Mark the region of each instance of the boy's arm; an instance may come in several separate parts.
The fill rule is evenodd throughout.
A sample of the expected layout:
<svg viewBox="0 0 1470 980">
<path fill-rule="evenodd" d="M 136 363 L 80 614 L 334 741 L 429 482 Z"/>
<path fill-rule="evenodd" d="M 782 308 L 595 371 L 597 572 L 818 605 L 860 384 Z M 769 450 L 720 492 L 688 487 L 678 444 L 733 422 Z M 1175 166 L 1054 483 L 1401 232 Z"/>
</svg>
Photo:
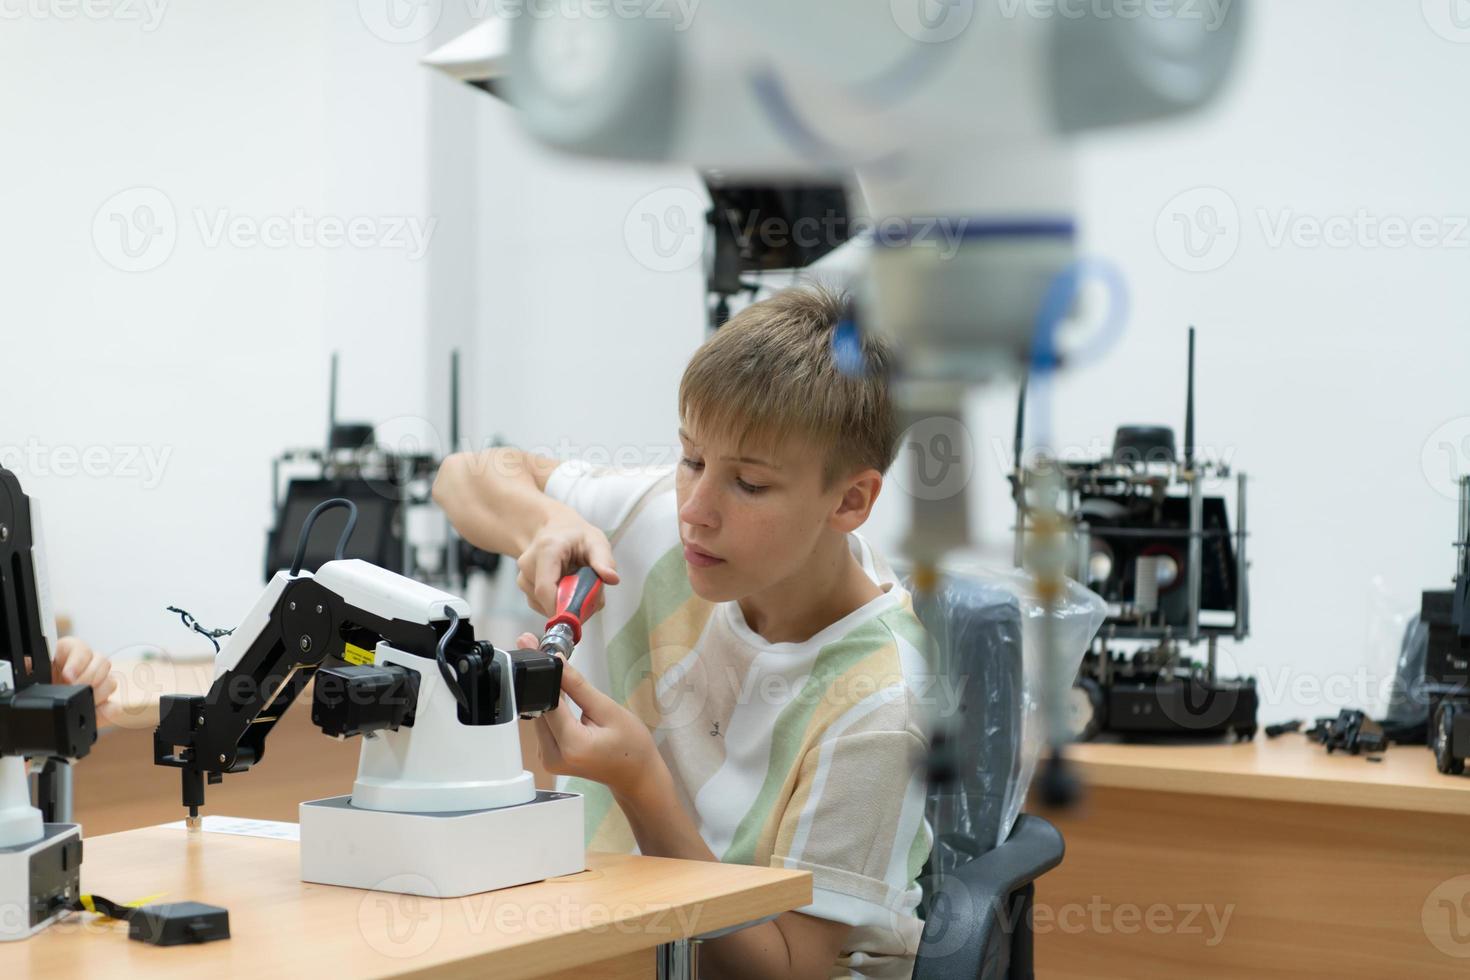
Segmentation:
<svg viewBox="0 0 1470 980">
<path fill-rule="evenodd" d="M 656 748 L 649 730 L 635 714 L 595 689 L 570 663 L 563 667 L 563 694 L 583 709 L 580 718 L 573 718 L 564 705 L 539 717 L 534 723 L 541 758 L 549 771 L 595 779 L 607 785 L 628 820 L 643 855 L 718 862 L 675 791 L 673 777 Z M 705 943 L 701 957 L 702 973 L 715 980 L 727 978 L 771 980 L 821 980 L 828 977 L 851 931 L 849 925 L 789 911 L 772 920 Z"/>
<path fill-rule="evenodd" d="M 477 548 L 517 558 L 519 570 L 518 582 L 533 607 L 548 616 L 559 578 L 577 564 L 591 564 L 609 585 L 619 581 L 607 537 L 568 506 L 546 495 L 547 482 L 559 462 L 507 446 L 475 453 L 463 452 L 451 455 L 441 465 L 433 487 L 433 497 L 462 536 Z M 555 778 L 542 764 L 531 722 L 518 721 L 523 766 L 533 774 L 537 788 L 554 789 Z"/>
<path fill-rule="evenodd" d="M 465 540 L 484 550 L 517 558 L 519 587 L 525 592 L 532 607 L 544 615 L 551 615 L 558 580 L 580 565 L 591 565 L 608 585 L 617 584 L 618 576 L 610 545 L 605 534 L 580 516 L 574 509 L 546 495 L 546 484 L 559 462 L 506 446 L 475 453 L 455 453 L 443 461 L 433 486 L 433 497 Z"/>
<path fill-rule="evenodd" d="M 788 911 L 767 922 L 701 943 L 700 973 L 714 980 L 734 980 L 796 978 L 826 979 L 842 951 L 851 928 L 847 924 Z M 627 792 L 614 794 L 634 833 L 641 854 L 647 855 L 719 862 L 700 835 L 693 819 L 675 794 L 672 776 L 665 765 L 650 766 L 646 783 Z"/>
</svg>

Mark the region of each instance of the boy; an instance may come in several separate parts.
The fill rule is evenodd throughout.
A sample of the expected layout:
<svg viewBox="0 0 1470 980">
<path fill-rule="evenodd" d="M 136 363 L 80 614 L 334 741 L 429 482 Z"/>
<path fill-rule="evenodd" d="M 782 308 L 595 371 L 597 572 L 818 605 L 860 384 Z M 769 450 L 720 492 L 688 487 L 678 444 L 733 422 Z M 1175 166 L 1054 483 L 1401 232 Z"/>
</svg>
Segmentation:
<svg viewBox="0 0 1470 980">
<path fill-rule="evenodd" d="M 518 556 L 519 584 L 538 613 L 549 614 L 560 576 L 588 564 L 605 580 L 605 608 L 590 620 L 562 686 L 571 702 L 522 727 L 528 769 L 566 776 L 565 787 L 585 795 L 589 848 L 803 869 L 813 873 L 814 904 L 703 945 L 700 968 L 709 978 L 909 977 L 919 934 L 916 878 L 930 848 L 921 767 L 927 744 L 913 692 L 930 647 L 905 594 L 879 556 L 854 533 L 868 517 L 896 451 L 897 431 L 886 384 L 892 353 L 876 337 L 863 340 L 861 373 L 847 375 L 834 364 L 833 337 L 845 304 L 826 290 L 797 287 L 743 310 L 694 354 L 679 387 L 682 459 L 675 470 L 606 471 L 503 449 L 452 456 L 441 468 L 433 494 L 462 534 L 480 548 Z"/>
</svg>

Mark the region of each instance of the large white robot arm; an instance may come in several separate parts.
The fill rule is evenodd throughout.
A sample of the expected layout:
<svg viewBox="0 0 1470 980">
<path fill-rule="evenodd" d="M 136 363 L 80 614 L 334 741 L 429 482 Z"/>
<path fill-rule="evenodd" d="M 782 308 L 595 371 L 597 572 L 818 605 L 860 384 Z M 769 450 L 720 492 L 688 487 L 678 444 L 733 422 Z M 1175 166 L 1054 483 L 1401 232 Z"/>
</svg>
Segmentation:
<svg viewBox="0 0 1470 980">
<path fill-rule="evenodd" d="M 1075 184 L 1071 136 L 1082 131 L 1167 117 L 1200 108 L 1222 90 L 1239 43 L 1243 3 L 1165 0 L 1139 5 L 1134 17 L 1108 5 L 992 0 L 705 0 L 693 6 L 650 0 L 640 16 L 614 16 L 627 6 L 574 0 L 533 16 L 488 20 L 429 56 L 428 64 L 507 99 L 530 134 L 564 152 L 614 159 L 683 162 L 734 177 L 804 180 L 840 178 L 861 191 L 874 222 L 911 222 L 912 236 L 889 236 L 873 253 L 863 298 L 864 328 L 881 330 L 899 342 L 906 379 L 973 384 L 1023 367 L 1048 287 L 1076 261 Z M 935 227 L 958 239 L 958 250 L 936 249 Z"/>
</svg>

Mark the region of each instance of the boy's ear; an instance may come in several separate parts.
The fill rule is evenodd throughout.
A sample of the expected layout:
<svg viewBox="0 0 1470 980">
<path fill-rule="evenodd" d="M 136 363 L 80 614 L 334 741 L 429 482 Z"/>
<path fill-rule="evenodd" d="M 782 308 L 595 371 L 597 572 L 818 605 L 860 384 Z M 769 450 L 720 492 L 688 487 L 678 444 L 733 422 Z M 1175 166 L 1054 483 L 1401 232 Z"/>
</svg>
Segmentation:
<svg viewBox="0 0 1470 980">
<path fill-rule="evenodd" d="M 834 529 L 847 533 L 856 529 L 866 522 L 882 488 L 883 476 L 878 470 L 870 468 L 850 476 L 844 481 L 845 487 L 831 520 Z"/>
</svg>

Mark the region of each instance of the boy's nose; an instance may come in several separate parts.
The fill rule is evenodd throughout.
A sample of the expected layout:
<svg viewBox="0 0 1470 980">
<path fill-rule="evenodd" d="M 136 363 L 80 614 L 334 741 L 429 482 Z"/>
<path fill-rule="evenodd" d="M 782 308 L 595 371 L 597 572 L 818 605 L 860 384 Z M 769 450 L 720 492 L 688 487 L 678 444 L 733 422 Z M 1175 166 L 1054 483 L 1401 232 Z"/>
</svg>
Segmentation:
<svg viewBox="0 0 1470 980">
<path fill-rule="evenodd" d="M 683 523 L 693 526 L 712 528 L 717 526 L 717 518 L 716 511 L 707 503 L 706 496 L 697 488 L 686 499 L 679 510 L 679 518 Z"/>
</svg>

